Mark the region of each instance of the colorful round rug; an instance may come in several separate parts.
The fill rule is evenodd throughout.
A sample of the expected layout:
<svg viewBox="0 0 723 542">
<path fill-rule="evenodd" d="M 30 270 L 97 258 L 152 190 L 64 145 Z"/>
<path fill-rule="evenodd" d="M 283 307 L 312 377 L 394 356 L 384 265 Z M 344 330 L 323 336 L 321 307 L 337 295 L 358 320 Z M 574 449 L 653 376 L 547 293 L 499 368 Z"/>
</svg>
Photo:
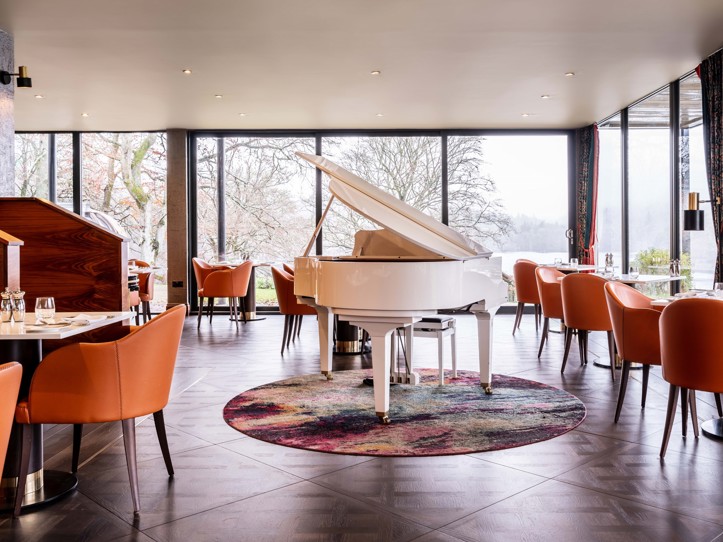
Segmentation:
<svg viewBox="0 0 723 542">
<path fill-rule="evenodd" d="M 447 384 L 439 387 L 436 369 L 420 369 L 421 385 L 391 385 L 390 390 L 390 425 L 380 424 L 374 411 L 373 388 L 362 383 L 363 378 L 371 376 L 371 371 L 360 370 L 335 372 L 333 381 L 328 381 L 321 375 L 305 375 L 268 384 L 244 392 L 227 403 L 223 413 L 225 421 L 240 432 L 260 440 L 296 448 L 343 454 L 383 456 L 428 456 L 472 453 L 521 446 L 556 437 L 573 429 L 583 421 L 587 412 L 581 400 L 564 391 L 535 381 L 501 375 L 493 375 L 493 393 L 487 396 L 480 386 L 478 372 L 459 371 L 456 379 L 449 378 Z"/>
</svg>

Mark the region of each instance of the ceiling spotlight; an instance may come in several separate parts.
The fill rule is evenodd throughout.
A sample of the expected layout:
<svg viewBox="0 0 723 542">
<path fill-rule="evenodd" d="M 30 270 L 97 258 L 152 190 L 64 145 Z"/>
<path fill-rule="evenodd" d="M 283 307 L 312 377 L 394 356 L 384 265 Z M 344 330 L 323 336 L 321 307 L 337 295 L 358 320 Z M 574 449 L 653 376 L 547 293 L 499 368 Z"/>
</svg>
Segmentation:
<svg viewBox="0 0 723 542">
<path fill-rule="evenodd" d="M 223 97 L 223 95 L 217 94 L 214 97 L 217 99 L 222 99 Z"/>
<path fill-rule="evenodd" d="M 565 77 L 574 77 L 575 75 L 575 73 L 573 72 L 567 72 L 563 75 L 565 75 Z"/>
<path fill-rule="evenodd" d="M 81 117 L 85 118 L 89 117 L 89 114 L 85 112 L 83 112 L 82 114 L 81 112 Z"/>
<path fill-rule="evenodd" d="M 19 88 L 32 88 L 32 81 L 30 77 L 28 77 L 28 70 L 26 66 L 20 66 L 18 69 L 18 73 L 11 73 L 0 69 L 0 82 L 6 85 L 11 84 L 13 75 L 17 78 L 16 83 Z"/>
<path fill-rule="evenodd" d="M 377 113 L 376 116 L 378 117 L 382 117 L 385 115 L 382 113 Z"/>
<path fill-rule="evenodd" d="M 544 94 L 540 96 L 540 98 L 545 100 L 550 99 L 550 95 Z"/>
<path fill-rule="evenodd" d="M 39 94 L 36 94 L 34 97 L 37 99 L 44 99 L 44 96 Z"/>
<path fill-rule="evenodd" d="M 192 70 L 187 68 L 185 69 L 183 69 L 182 72 L 183 74 L 188 75 L 192 74 Z"/>
<path fill-rule="evenodd" d="M 374 70 L 370 72 L 371 75 L 375 75 L 376 76 L 381 75 L 381 71 L 379 70 Z"/>
<path fill-rule="evenodd" d="M 246 115 L 246 113 L 239 113 L 240 118 L 241 117 L 245 117 Z"/>
<path fill-rule="evenodd" d="M 529 117 L 532 115 L 528 113 L 522 113 L 521 116 L 524 117 Z"/>
</svg>

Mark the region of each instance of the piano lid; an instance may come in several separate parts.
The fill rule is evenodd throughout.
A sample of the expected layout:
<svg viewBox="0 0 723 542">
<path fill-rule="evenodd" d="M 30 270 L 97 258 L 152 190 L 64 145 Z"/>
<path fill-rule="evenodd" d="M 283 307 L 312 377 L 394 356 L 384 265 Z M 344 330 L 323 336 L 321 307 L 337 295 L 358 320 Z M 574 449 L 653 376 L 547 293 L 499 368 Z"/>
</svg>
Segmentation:
<svg viewBox="0 0 723 542">
<path fill-rule="evenodd" d="M 442 256 L 453 259 L 460 259 L 484 256 L 489 257 L 493 252 L 449 227 L 385 192 L 326 158 L 297 151 L 299 157 L 311 163 L 331 177 L 329 188 L 334 195 L 349 207 L 382 227 L 393 231 L 402 237 L 419 246 Z"/>
</svg>

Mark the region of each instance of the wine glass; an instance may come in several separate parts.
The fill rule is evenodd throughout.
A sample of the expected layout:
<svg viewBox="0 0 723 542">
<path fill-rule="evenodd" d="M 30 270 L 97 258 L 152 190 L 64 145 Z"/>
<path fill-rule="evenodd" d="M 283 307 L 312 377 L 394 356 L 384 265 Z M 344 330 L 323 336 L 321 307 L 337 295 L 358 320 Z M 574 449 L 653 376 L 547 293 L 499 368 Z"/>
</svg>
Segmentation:
<svg viewBox="0 0 723 542">
<path fill-rule="evenodd" d="M 639 267 L 635 266 L 630 266 L 629 270 L 629 274 L 631 278 L 635 279 L 639 277 L 640 272 L 639 271 Z"/>
<path fill-rule="evenodd" d="M 578 266 L 578 259 L 576 258 L 570 258 L 569 263 L 570 267 L 575 268 L 579 267 Z"/>
<path fill-rule="evenodd" d="M 35 310 L 36 322 L 43 323 L 52 323 L 55 315 L 55 305 L 53 297 L 39 297 L 36 299 Z"/>
</svg>

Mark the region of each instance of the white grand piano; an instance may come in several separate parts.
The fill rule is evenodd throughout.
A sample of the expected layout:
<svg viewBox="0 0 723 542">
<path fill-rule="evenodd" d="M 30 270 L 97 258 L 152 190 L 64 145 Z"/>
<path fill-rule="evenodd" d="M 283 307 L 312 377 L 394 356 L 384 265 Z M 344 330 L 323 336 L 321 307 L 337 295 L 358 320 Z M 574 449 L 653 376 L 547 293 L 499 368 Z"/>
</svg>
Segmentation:
<svg viewBox="0 0 723 542">
<path fill-rule="evenodd" d="M 500 258 L 491 258 L 490 251 L 445 225 L 372 185 L 361 178 L 323 157 L 298 152 L 297 155 L 328 174 L 330 178 L 329 186 L 332 196 L 303 256 L 295 258 L 295 294 L 299 302 L 312 306 L 318 312 L 321 371 L 328 379 L 332 379 L 332 343 L 334 315 L 366 330 L 371 336 L 375 410 L 382 423 L 389 423 L 390 335 L 399 328 L 409 328 L 422 318 L 435 315 L 438 309 L 469 307 L 476 317 L 478 326 L 480 381 L 486 392 L 491 393 L 492 319 L 497 309 L 506 300 L 507 288 L 502 278 Z M 334 197 L 383 228 L 379 230 L 357 232 L 355 247 L 350 257 L 308 256 Z"/>
</svg>

